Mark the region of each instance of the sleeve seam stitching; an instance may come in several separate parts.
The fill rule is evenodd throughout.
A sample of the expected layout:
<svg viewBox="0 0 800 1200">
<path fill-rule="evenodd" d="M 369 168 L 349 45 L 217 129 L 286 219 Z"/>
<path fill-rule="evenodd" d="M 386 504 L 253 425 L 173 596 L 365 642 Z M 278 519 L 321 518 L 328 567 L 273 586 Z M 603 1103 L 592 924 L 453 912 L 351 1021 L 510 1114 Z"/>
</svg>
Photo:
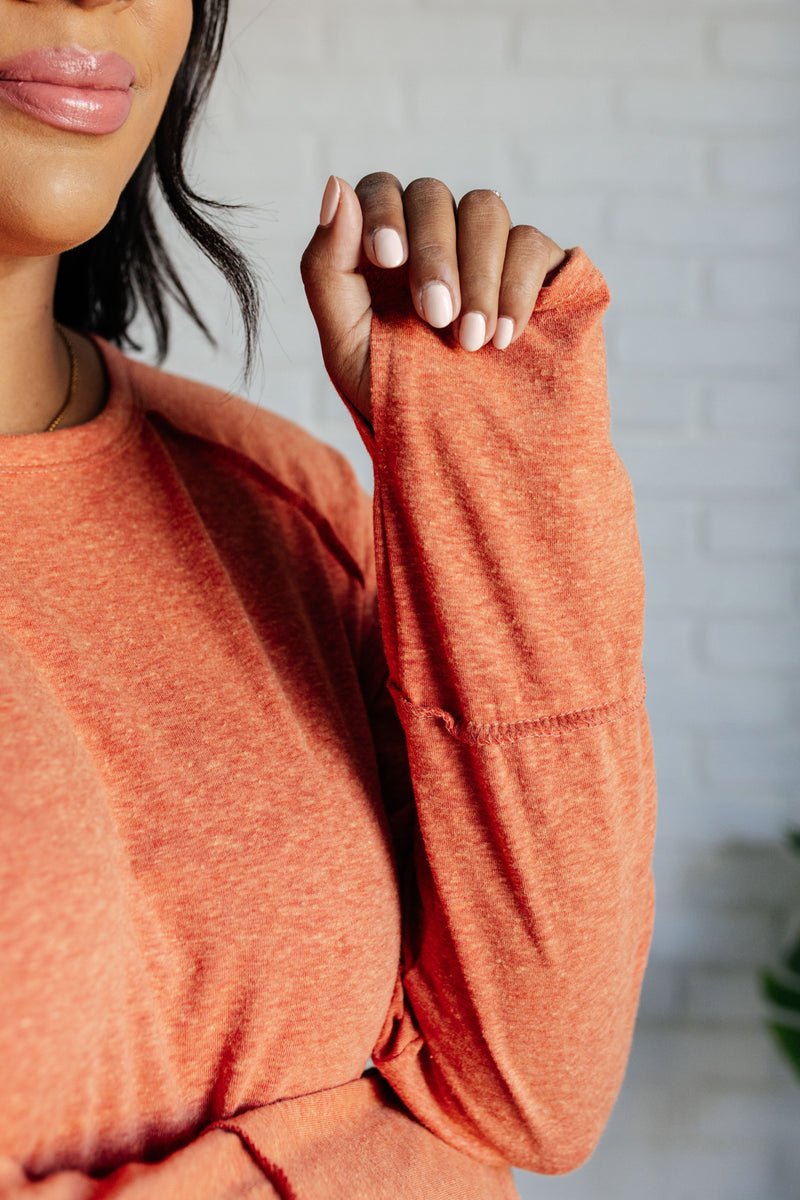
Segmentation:
<svg viewBox="0 0 800 1200">
<path fill-rule="evenodd" d="M 440 708 L 419 705 L 410 700 L 393 680 L 388 685 L 402 714 L 414 719 L 440 721 L 455 739 L 470 744 L 503 744 L 529 737 L 564 736 L 579 729 L 599 726 L 614 722 L 634 712 L 644 703 L 646 692 L 646 680 L 643 670 L 636 686 L 629 694 L 611 702 L 574 711 L 518 721 L 482 723 L 457 718 Z"/>
</svg>

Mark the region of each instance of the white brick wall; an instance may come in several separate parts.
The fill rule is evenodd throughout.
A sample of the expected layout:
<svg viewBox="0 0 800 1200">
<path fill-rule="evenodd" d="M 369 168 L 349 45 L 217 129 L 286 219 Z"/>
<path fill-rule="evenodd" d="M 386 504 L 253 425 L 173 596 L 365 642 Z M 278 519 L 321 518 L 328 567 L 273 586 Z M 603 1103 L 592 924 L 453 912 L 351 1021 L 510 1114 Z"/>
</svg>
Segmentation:
<svg viewBox="0 0 800 1200">
<path fill-rule="evenodd" d="M 800 1194 L 800 1092 L 763 1031 L 754 974 L 780 943 L 791 897 L 800 905 L 800 874 L 773 842 L 792 818 L 800 822 L 800 606 L 798 472 L 800 337 L 800 2 L 794 0 L 385 0 L 232 0 L 231 40 L 196 156 L 196 180 L 214 197 L 261 206 L 236 221 L 242 241 L 264 273 L 270 324 L 263 330 L 263 368 L 251 397 L 286 414 L 346 451 L 369 487 L 369 463 L 345 410 L 326 380 L 299 278 L 299 256 L 315 225 L 325 180 L 332 170 L 355 183 L 366 172 L 386 168 L 405 181 L 429 173 L 443 178 L 458 196 L 475 185 L 501 188 L 515 220 L 536 223 L 564 246 L 582 245 L 607 276 L 614 300 L 606 323 L 615 443 L 634 481 L 647 579 L 646 668 L 662 805 L 656 859 L 658 902 L 656 933 L 628 1078 L 604 1139 L 589 1164 L 563 1180 L 517 1174 L 522 1197 L 629 1200 L 790 1200 Z M 187 278 L 219 332 L 222 350 L 215 355 L 178 313 L 169 369 L 237 388 L 240 346 L 238 321 L 224 286 L 201 259 L 180 246 Z"/>
</svg>

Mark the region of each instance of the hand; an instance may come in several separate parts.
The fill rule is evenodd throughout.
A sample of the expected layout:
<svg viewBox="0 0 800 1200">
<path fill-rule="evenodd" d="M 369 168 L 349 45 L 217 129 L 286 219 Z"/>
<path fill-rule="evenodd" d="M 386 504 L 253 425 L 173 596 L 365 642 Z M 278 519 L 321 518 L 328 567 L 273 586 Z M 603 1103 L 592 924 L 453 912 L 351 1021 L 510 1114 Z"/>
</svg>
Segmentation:
<svg viewBox="0 0 800 1200">
<path fill-rule="evenodd" d="M 311 310 L 317 325 L 326 368 L 338 388 L 368 421 L 372 421 L 370 394 L 370 335 L 372 312 L 370 290 L 358 268 L 366 262 L 390 270 L 408 262 L 411 299 L 420 319 L 439 330 L 453 325 L 455 337 L 466 352 L 475 352 L 492 342 L 497 350 L 508 348 L 526 329 L 541 288 L 566 257 L 565 251 L 533 226 L 512 226 L 506 205 L 495 191 L 470 191 L 457 206 L 450 190 L 437 179 L 417 179 L 405 189 L 391 174 L 379 173 L 364 177 L 355 190 L 332 175 L 324 195 L 319 226 L 302 256 L 301 272 Z"/>
</svg>

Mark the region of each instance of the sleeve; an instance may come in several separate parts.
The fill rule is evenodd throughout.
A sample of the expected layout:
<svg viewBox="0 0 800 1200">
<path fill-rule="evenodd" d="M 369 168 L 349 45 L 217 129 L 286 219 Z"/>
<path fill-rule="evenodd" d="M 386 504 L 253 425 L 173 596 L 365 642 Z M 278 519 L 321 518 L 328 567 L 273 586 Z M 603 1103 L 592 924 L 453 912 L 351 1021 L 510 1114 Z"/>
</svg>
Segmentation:
<svg viewBox="0 0 800 1200">
<path fill-rule="evenodd" d="M 477 1159 L 551 1175 L 573 1170 L 592 1153 L 615 1101 L 626 1067 L 653 922 L 652 858 L 656 789 L 642 666 L 644 577 L 631 482 L 610 440 L 602 319 L 609 297 L 604 278 L 577 248 L 539 297 L 530 325 L 511 350 L 468 353 L 415 318 L 402 272 L 387 276 L 365 268 L 373 294 L 372 367 L 373 428 L 348 404 L 374 465 L 375 625 L 364 677 L 400 876 L 404 931 L 395 995 L 372 1057 L 376 1068 L 418 1120 L 445 1141 Z"/>
<path fill-rule="evenodd" d="M 239 1133 L 211 1127 L 192 1142 L 159 1163 L 132 1163 L 122 1166 L 103 1178 L 95 1178 L 74 1170 L 57 1171 L 39 1180 L 31 1180 L 19 1164 L 0 1155 L 0 1200 L 168 1200 L 269 1200 L 281 1200 L 283 1193 L 274 1188 L 267 1177 L 270 1165 L 259 1161 L 260 1157 L 252 1146 L 248 1148 Z"/>
</svg>

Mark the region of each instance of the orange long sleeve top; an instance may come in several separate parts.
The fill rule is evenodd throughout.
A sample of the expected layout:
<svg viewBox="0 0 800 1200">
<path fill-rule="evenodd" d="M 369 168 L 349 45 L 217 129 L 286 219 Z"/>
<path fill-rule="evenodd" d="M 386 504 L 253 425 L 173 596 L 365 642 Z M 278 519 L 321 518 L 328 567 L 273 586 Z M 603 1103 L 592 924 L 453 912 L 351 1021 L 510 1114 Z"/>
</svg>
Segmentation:
<svg viewBox="0 0 800 1200">
<path fill-rule="evenodd" d="M 623 1079 L 651 931 L 655 779 L 642 669 L 644 579 L 631 482 L 610 441 L 602 326 L 609 293 L 601 275 L 578 248 L 543 291 L 526 334 L 508 351 L 468 354 L 415 318 L 399 275 L 373 278 L 373 428 L 352 413 L 375 465 L 374 502 L 342 456 L 286 420 L 218 390 L 137 362 L 96 336 L 111 386 L 103 413 L 75 429 L 0 439 L 0 1065 L 0 1196 L 7 1200 L 235 1200 L 498 1200 L 517 1196 L 509 1166 L 553 1174 L 579 1166 L 597 1142 Z"/>
</svg>

